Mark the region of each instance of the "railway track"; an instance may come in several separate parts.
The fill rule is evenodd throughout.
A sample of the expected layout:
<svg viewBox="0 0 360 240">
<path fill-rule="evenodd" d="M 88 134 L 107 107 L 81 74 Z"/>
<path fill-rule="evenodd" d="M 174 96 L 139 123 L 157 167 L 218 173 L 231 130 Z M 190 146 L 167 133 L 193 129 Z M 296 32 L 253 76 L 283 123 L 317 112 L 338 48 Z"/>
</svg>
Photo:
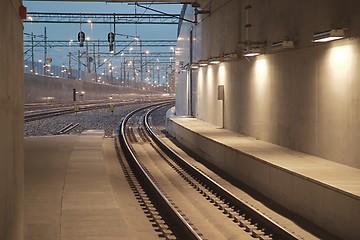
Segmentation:
<svg viewBox="0 0 360 240">
<path fill-rule="evenodd" d="M 288 231 L 240 199 L 183 159 L 174 151 L 165 145 L 161 140 L 152 130 L 149 124 L 150 113 L 163 105 L 139 109 L 126 116 L 121 123 L 121 133 L 117 141 L 117 149 L 122 148 L 127 160 L 120 159 L 123 169 L 129 173 L 129 182 L 145 211 L 161 237 L 167 239 L 298 239 L 298 237 Z"/>
<path fill-rule="evenodd" d="M 164 98 L 160 98 L 146 98 L 126 99 L 119 101 L 98 101 L 79 103 L 73 104 L 75 103 L 70 103 L 46 104 L 42 103 L 36 104 L 31 104 L 25 105 L 25 114 L 24 118 L 25 122 L 27 122 L 66 114 L 70 114 L 79 111 L 87 111 L 105 108 L 109 107 L 110 104 L 115 107 L 127 105 L 132 104 L 160 102 L 164 102 Z"/>
</svg>

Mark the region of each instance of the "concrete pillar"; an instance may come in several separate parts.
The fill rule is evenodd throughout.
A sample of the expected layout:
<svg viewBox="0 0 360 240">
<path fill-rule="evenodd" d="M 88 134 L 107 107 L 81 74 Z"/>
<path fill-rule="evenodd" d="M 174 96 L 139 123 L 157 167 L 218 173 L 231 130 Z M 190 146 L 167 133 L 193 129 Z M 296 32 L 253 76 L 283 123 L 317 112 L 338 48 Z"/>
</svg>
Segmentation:
<svg viewBox="0 0 360 240">
<path fill-rule="evenodd" d="M 2 0 L 0 10 L 0 29 L 1 33 L 0 42 L 0 239 L 13 240 L 18 240 L 23 239 L 23 155 L 23 92 L 24 84 L 23 41 L 23 25 L 19 15 L 20 0 Z"/>
</svg>

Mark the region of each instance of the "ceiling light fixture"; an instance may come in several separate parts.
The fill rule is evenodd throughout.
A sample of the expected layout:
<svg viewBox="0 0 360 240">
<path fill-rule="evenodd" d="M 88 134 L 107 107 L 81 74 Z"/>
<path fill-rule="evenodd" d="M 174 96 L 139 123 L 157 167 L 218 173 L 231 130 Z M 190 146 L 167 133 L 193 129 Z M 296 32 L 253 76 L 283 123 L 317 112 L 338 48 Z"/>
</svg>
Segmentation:
<svg viewBox="0 0 360 240">
<path fill-rule="evenodd" d="M 208 61 L 206 60 L 203 60 L 199 61 L 199 63 L 200 67 L 204 67 L 208 66 Z"/>
<path fill-rule="evenodd" d="M 272 43 L 271 47 L 272 47 L 273 50 L 280 49 L 290 49 L 295 48 L 294 43 L 295 42 L 291 41 L 285 40 L 287 41 L 276 42 Z"/>
<path fill-rule="evenodd" d="M 313 42 L 327 42 L 341 39 L 346 37 L 345 36 L 344 29 L 331 29 L 329 30 L 317 33 L 316 32 L 313 36 Z"/>
<path fill-rule="evenodd" d="M 221 58 L 210 58 L 209 64 L 214 65 L 216 65 L 220 63 L 221 62 Z"/>
<path fill-rule="evenodd" d="M 243 55 L 245 57 L 252 57 L 257 56 L 261 54 L 261 52 L 260 48 L 249 48 L 251 49 L 244 50 Z"/>
<path fill-rule="evenodd" d="M 199 68 L 199 64 L 197 63 L 192 63 L 191 65 L 191 69 L 198 69 Z"/>
</svg>

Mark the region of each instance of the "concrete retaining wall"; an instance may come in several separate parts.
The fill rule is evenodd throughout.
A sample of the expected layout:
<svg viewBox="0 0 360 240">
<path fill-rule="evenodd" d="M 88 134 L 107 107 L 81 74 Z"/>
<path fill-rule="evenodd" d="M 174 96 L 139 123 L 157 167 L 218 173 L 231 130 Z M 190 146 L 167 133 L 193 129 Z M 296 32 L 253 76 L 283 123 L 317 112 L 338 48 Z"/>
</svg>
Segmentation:
<svg viewBox="0 0 360 240">
<path fill-rule="evenodd" d="M 93 100 L 108 99 L 111 95 L 114 99 L 126 94 L 147 94 L 160 93 L 158 92 L 127 87 L 123 87 L 112 85 L 80 81 L 76 80 L 59 78 L 30 74 L 25 74 L 25 103 L 48 102 L 62 102 L 73 101 L 73 89 L 77 90 L 76 99 L 77 101 L 88 100 Z"/>
<path fill-rule="evenodd" d="M 246 0 L 232 1 L 220 0 L 210 2 L 211 15 L 199 15 L 200 21 L 198 25 L 183 24 L 178 40 L 177 51 L 177 62 L 181 61 L 185 64 L 189 62 L 188 50 L 191 30 L 193 34 L 193 50 L 194 61 L 219 56 L 239 50 L 239 44 L 247 40 L 255 42 L 267 42 L 263 49 L 265 54 L 251 58 L 240 57 L 231 61 L 225 61 L 218 65 L 207 66 L 192 72 L 192 84 L 189 83 L 189 74 L 181 72 L 176 76 L 177 84 L 176 109 L 177 115 L 189 115 L 188 102 L 192 101 L 192 116 L 236 132 L 295 150 L 311 154 L 360 169 L 360 131 L 356 131 L 360 123 L 360 83 L 359 79 L 360 57 L 360 27 L 360 2 L 355 0 L 321 0 L 317 1 L 303 0 L 288 1 L 284 0 Z M 348 29 L 348 38 L 334 42 L 318 44 L 312 42 L 313 34 L 332 27 L 344 27 Z M 283 40 L 294 40 L 296 49 L 271 50 L 271 43 Z M 253 6 L 249 11 L 249 22 L 252 26 L 247 37 L 245 33 L 246 14 L 245 5 Z M 224 85 L 225 102 L 217 100 L 217 85 Z M 191 14 L 193 9 L 189 9 L 187 14 Z"/>
<path fill-rule="evenodd" d="M 23 239 L 23 193 L 24 180 L 23 173 L 24 172 L 23 155 L 23 136 L 24 132 L 23 125 L 24 92 L 23 79 L 23 70 L 24 66 L 23 59 L 23 25 L 19 15 L 19 8 L 22 1 L 14 0 L 2 0 L 0 10 L 0 27 L 1 31 L 0 46 L 0 239 L 13 240 L 19 240 Z"/>
</svg>

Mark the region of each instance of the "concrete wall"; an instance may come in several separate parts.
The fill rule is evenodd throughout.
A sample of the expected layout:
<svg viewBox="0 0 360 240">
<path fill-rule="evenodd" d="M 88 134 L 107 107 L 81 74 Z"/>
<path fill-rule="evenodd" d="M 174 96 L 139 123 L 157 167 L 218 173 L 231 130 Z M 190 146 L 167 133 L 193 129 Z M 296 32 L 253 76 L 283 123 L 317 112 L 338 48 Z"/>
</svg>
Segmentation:
<svg viewBox="0 0 360 240">
<path fill-rule="evenodd" d="M 127 94 L 153 94 L 158 92 L 147 90 L 140 90 L 135 88 L 123 87 L 105 84 L 87 82 L 70 79 L 65 79 L 45 76 L 30 74 L 25 74 L 25 103 L 48 102 L 62 102 L 73 101 L 73 89 L 76 89 L 77 92 L 76 101 L 108 99 L 109 97 L 118 98 Z"/>
<path fill-rule="evenodd" d="M 198 25 L 192 26 L 194 34 L 194 60 L 206 59 L 239 50 L 238 44 L 248 40 L 259 42 L 268 41 L 264 49 L 265 54 L 254 58 L 240 58 L 217 65 L 205 67 L 193 72 L 193 115 L 200 119 L 237 132 L 299 151 L 315 155 L 354 167 L 360 168 L 360 149 L 356 146 L 360 139 L 360 132 L 356 130 L 360 123 L 360 87 L 358 70 L 360 66 L 360 37 L 360 2 L 353 0 L 322 0 L 318 1 L 302 0 L 291 1 L 281 0 L 266 0 L 232 1 L 218 0 L 210 3 L 211 15 L 201 15 L 202 19 Z M 330 43 L 316 44 L 311 41 L 314 33 L 331 28 L 332 27 L 346 27 L 349 38 Z M 188 88 L 186 74 L 182 73 L 177 76 L 177 92 L 177 115 L 186 115 L 185 109 L 179 106 L 190 100 L 183 89 Z M 274 42 L 285 40 L 295 40 L 296 49 L 272 51 L 269 46 Z M 248 39 L 245 34 L 246 13 L 244 9 L 247 4 L 253 5 L 249 15 L 249 21 L 252 25 Z M 225 88 L 225 97 L 224 104 L 217 99 L 217 87 L 221 83 Z M 179 39 L 186 41 L 189 37 L 190 26 L 185 25 L 181 29 Z M 177 50 L 180 54 L 186 51 L 186 43 L 179 41 Z M 187 63 L 190 59 L 184 54 L 177 58 Z"/>
<path fill-rule="evenodd" d="M 1 31 L 0 46 L 0 239 L 13 240 L 18 240 L 22 239 L 23 233 L 23 131 L 23 56 L 23 45 L 22 41 L 23 25 L 18 13 L 20 4 L 20 1 L 14 0 L 2 0 L 0 10 L 0 27 Z"/>
</svg>

